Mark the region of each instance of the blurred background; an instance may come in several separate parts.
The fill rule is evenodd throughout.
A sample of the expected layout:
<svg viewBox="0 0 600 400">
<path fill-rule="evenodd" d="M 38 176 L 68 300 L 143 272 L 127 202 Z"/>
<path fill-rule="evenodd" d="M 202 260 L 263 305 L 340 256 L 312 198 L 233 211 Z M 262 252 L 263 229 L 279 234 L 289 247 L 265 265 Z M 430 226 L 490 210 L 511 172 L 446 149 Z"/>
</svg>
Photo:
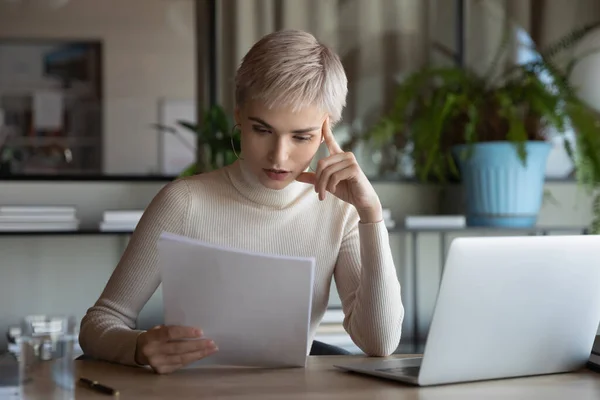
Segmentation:
<svg viewBox="0 0 600 400">
<path fill-rule="evenodd" d="M 230 134 L 234 92 L 233 77 L 242 57 L 258 38 L 275 30 L 293 28 L 308 30 L 340 55 L 350 82 L 348 104 L 334 134 L 346 150 L 353 152 L 383 201 L 406 311 L 403 338 L 398 351 L 415 351 L 426 336 L 443 268 L 443 257 L 454 236 L 575 233 L 594 233 L 593 224 L 600 207 L 595 201 L 600 140 L 595 111 L 600 108 L 600 57 L 600 35 L 595 25 L 600 19 L 600 2 L 592 0 L 45 0 L 0 0 L 0 332 L 6 332 L 26 314 L 67 312 L 80 318 L 99 296 L 144 208 L 162 186 L 181 175 L 203 172 L 232 162 Z M 548 152 L 539 163 L 537 185 L 515 180 L 511 190 L 494 189 L 522 200 L 529 223 L 472 223 L 467 181 L 450 175 L 438 151 L 455 126 L 464 140 L 469 124 L 448 125 L 447 111 L 457 119 L 478 116 L 475 132 L 486 132 L 500 114 L 501 141 L 524 142 L 533 138 L 548 143 Z M 358 352 L 341 327 L 339 299 L 332 285 L 330 308 L 317 338 Z M 499 104 L 477 103 L 491 92 L 480 88 L 516 65 L 523 79 L 514 81 L 495 98 Z M 160 288 L 140 315 L 140 327 L 148 327 L 161 319 L 162 303 Z M 441 96 L 431 97 L 402 83 L 413 81 L 420 71 L 432 82 L 441 81 Z M 418 98 L 421 114 L 401 105 Z M 9 347 L 11 334 L 0 336 L 0 352 Z M 434 167 L 420 175 L 430 155 Z M 533 112 L 507 111 L 523 104 Z M 571 147 L 581 150 L 582 157 L 569 157 Z M 531 114 L 536 123 L 532 129 L 528 123 Z M 476 141 L 488 141 L 482 133 Z"/>
</svg>

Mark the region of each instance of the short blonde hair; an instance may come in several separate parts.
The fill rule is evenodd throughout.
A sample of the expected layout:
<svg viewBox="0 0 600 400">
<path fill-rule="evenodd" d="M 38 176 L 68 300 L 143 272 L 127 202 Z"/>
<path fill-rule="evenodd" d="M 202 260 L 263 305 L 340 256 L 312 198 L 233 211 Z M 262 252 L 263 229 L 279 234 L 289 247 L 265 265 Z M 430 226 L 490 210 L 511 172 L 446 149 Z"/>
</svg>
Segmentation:
<svg viewBox="0 0 600 400">
<path fill-rule="evenodd" d="M 245 56 L 237 71 L 235 81 L 236 91 L 235 96 L 237 105 L 242 105 L 247 99 L 263 100 L 269 108 L 280 106 L 291 107 L 295 112 L 307 106 L 316 106 L 328 113 L 332 124 L 340 121 L 346 102 L 347 90 L 347 78 L 342 64 L 337 54 L 321 43 L 311 34 L 298 30 L 282 30 L 268 34 L 255 43 Z"/>
</svg>

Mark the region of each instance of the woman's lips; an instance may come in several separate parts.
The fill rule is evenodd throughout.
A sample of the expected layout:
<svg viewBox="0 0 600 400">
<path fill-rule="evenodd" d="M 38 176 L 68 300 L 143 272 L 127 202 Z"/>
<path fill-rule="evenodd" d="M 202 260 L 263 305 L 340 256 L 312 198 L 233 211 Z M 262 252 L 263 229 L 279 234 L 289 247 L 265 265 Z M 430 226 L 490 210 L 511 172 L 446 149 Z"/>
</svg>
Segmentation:
<svg viewBox="0 0 600 400">
<path fill-rule="evenodd" d="M 269 178 L 273 180 L 280 181 L 282 181 L 286 179 L 290 173 L 289 171 L 280 170 L 268 169 L 264 169 L 264 171 Z"/>
</svg>

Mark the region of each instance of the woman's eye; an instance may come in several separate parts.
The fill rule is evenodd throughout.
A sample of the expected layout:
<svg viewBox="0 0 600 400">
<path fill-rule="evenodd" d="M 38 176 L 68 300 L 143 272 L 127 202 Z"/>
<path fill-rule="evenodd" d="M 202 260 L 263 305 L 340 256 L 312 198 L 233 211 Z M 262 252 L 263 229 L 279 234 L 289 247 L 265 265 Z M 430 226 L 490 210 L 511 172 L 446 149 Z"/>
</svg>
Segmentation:
<svg viewBox="0 0 600 400">
<path fill-rule="evenodd" d="M 258 133 L 269 133 L 270 131 L 260 126 L 254 125 L 253 128 L 254 131 Z"/>
<path fill-rule="evenodd" d="M 295 139 L 302 141 L 310 141 L 312 138 L 312 136 L 295 136 Z"/>
</svg>

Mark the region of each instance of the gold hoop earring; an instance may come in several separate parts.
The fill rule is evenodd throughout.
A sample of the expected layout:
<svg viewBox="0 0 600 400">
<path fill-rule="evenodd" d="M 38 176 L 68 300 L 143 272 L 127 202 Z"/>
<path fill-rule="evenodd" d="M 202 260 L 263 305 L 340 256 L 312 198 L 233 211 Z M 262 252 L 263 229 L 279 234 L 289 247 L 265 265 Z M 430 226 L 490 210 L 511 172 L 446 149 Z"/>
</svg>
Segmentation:
<svg viewBox="0 0 600 400">
<path fill-rule="evenodd" d="M 238 160 L 243 160 L 243 158 L 240 158 L 237 152 L 236 152 L 234 143 L 233 138 L 234 134 L 233 134 L 236 128 L 237 127 L 242 125 L 239 124 L 235 124 L 232 129 L 232 131 L 230 135 L 230 138 L 232 149 L 234 153 Z"/>
</svg>

